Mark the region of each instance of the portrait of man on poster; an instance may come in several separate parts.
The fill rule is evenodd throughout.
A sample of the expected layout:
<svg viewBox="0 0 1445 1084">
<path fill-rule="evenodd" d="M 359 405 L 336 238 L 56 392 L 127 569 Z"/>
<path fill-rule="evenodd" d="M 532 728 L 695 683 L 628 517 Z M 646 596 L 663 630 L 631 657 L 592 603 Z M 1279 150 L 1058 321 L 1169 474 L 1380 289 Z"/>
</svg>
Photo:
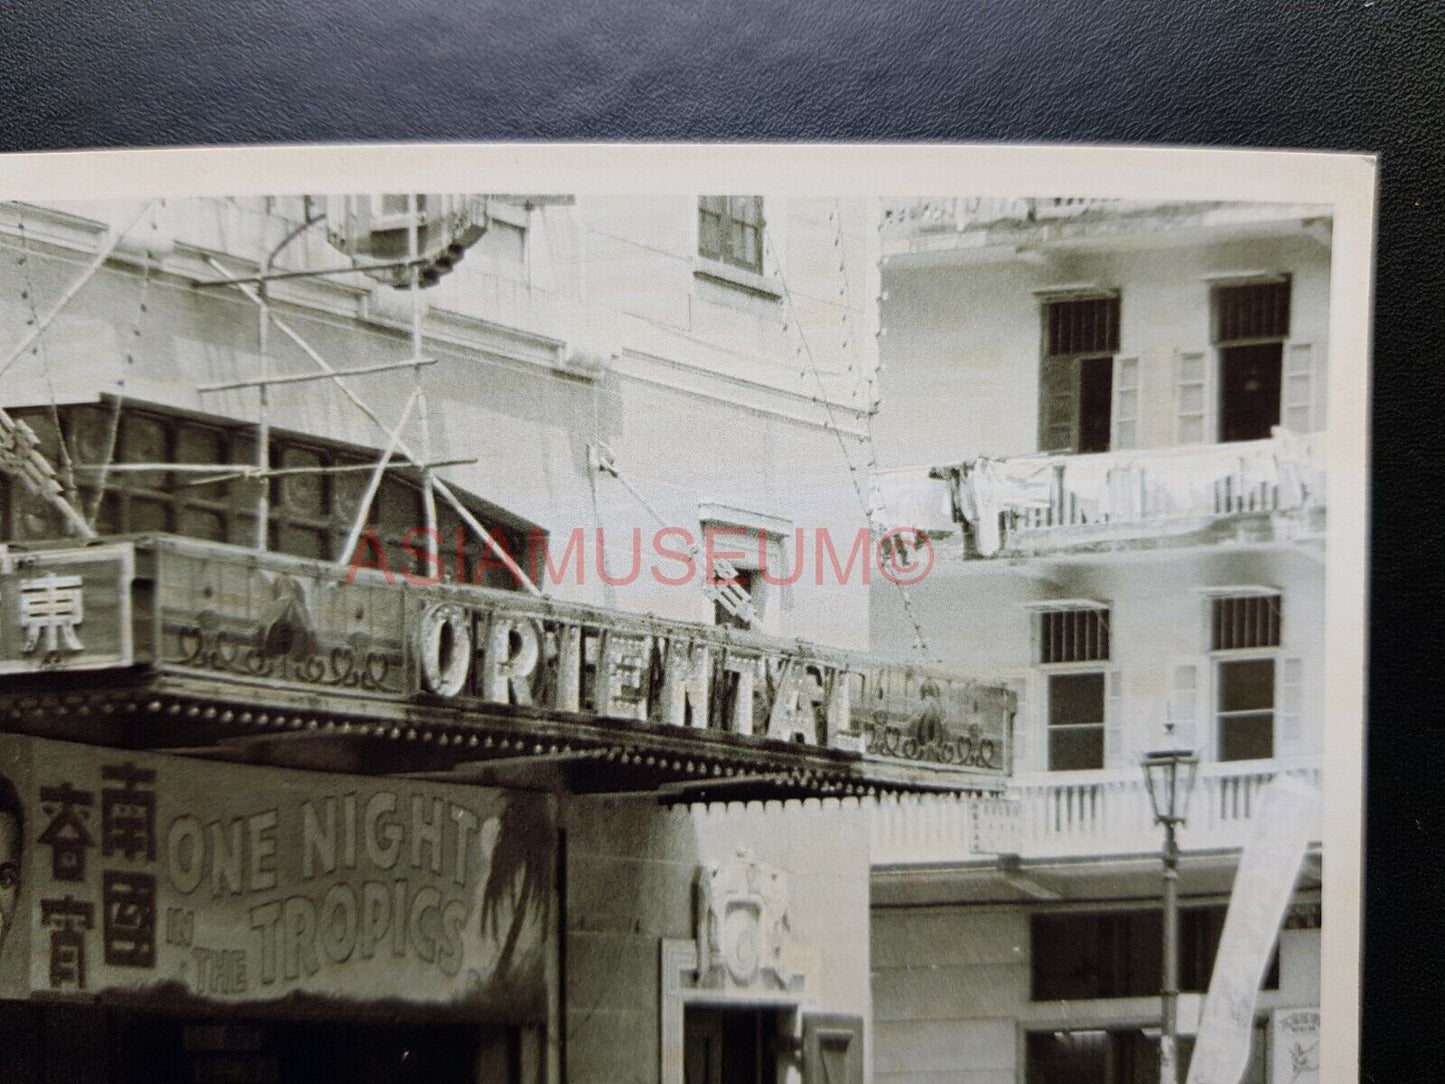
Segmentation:
<svg viewBox="0 0 1445 1084">
<path fill-rule="evenodd" d="M 11 927 L 15 921 L 20 886 L 24 815 L 17 790 L 7 778 L 0 776 L 0 950 L 2 950 Z"/>
</svg>

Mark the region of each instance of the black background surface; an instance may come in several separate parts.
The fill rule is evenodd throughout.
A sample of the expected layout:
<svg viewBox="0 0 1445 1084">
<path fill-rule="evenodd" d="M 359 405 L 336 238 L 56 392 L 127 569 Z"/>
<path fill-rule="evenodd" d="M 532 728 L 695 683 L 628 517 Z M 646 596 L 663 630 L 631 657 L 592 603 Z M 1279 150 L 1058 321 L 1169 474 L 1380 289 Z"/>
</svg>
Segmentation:
<svg viewBox="0 0 1445 1084">
<path fill-rule="evenodd" d="M 1445 1031 L 1440 1012 L 1445 864 L 1440 697 L 1441 424 L 1445 361 L 1439 312 L 1445 304 L 1445 156 L 1437 130 L 1445 114 L 1445 8 L 1436 0 L 1276 0 L 1272 2 L 1097 0 L 1052 4 L 1014 0 L 922 0 L 870 3 L 830 0 L 531 0 L 323 0 L 205 5 L 189 0 L 9 1 L 0 10 L 0 147 L 6 150 L 250 142 L 436 139 L 980 140 L 1149 143 L 1372 151 L 1382 155 L 1376 321 L 1371 683 L 1363 1080 L 1383 1082 L 1430 1078 L 1445 1061 Z"/>
</svg>

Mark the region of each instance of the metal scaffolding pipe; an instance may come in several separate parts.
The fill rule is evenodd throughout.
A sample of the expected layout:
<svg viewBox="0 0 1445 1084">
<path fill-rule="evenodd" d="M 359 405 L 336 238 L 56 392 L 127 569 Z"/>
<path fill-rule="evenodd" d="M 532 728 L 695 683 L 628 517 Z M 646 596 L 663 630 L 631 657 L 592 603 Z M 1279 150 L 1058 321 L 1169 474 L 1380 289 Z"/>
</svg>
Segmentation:
<svg viewBox="0 0 1445 1084">
<path fill-rule="evenodd" d="M 533 595 L 539 597 L 543 594 L 491 534 L 480 523 L 440 479 L 433 478 L 432 483 L 434 490 L 451 504 L 463 520 L 516 577 L 523 588 Z M 338 372 L 298 333 L 280 318 L 273 317 L 272 321 L 276 329 L 298 346 L 320 368 L 331 376 L 336 386 L 385 436 L 390 437 L 392 431 L 380 418 L 373 409 L 342 382 L 343 372 Z M 398 439 L 396 451 L 420 468 L 424 468 L 426 461 L 412 450 L 403 439 Z M 238 283 L 237 288 L 254 302 L 260 303 L 256 291 L 249 285 Z M 208 259 L 211 266 L 224 276 L 229 273 L 215 259 Z"/>
</svg>

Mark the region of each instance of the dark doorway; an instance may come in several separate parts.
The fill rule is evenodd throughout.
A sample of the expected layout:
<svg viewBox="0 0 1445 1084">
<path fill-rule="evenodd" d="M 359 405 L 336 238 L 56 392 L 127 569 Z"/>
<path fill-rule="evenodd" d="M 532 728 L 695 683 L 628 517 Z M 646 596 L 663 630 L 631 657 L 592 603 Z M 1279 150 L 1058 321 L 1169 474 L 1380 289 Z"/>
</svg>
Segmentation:
<svg viewBox="0 0 1445 1084">
<path fill-rule="evenodd" d="M 394 1022 L 204 1019 L 128 1014 L 117 1020 L 113 1084 L 156 1084 L 160 1082 L 250 1084 L 470 1084 L 480 1079 L 515 1084 L 519 1076 L 516 1032 L 477 1025 L 405 1024 Z"/>
<path fill-rule="evenodd" d="M 1273 342 L 1221 348 L 1220 441 L 1227 442 L 1266 439 L 1280 422 L 1282 375 L 1282 343 Z"/>
<path fill-rule="evenodd" d="M 1110 450 L 1111 438 L 1113 375 L 1114 359 L 1110 356 L 1081 359 L 1079 378 L 1079 452 L 1103 452 Z"/>
<path fill-rule="evenodd" d="M 777 1077 L 778 1034 L 779 1022 L 776 1010 L 739 1008 L 689 1008 L 685 1011 L 684 1034 L 684 1084 L 774 1084 Z"/>
</svg>

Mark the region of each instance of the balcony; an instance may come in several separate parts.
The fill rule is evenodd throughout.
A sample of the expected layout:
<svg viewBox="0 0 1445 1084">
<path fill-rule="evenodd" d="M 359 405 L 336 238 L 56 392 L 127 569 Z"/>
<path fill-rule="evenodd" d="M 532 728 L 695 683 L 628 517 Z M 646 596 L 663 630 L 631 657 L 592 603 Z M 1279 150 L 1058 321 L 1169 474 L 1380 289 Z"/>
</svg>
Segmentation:
<svg viewBox="0 0 1445 1084">
<path fill-rule="evenodd" d="M 1018 558 L 1234 543 L 1258 544 L 1319 539 L 1323 530 L 1325 505 L 1324 434 L 1295 435 L 1278 429 L 1274 438 L 1260 441 L 1075 455 L 1039 455 L 976 461 L 933 469 L 929 480 L 902 471 L 880 476 L 879 487 L 891 520 L 933 535 L 960 534 L 964 559 Z M 941 522 L 940 510 L 952 507 L 952 523 Z"/>
<path fill-rule="evenodd" d="M 1310 205 L 1196 201 L 1124 200 L 1081 197 L 1053 198 L 970 197 L 903 198 L 883 200 L 881 215 L 882 251 L 885 257 L 927 257 L 1000 247 L 1007 250 L 1021 245 L 1030 248 L 1060 244 L 1066 247 L 1116 246 L 1126 235 L 1135 246 L 1149 239 L 1192 234 L 1200 238 L 1304 234 L 1328 244 L 1327 209 Z"/>
<path fill-rule="evenodd" d="M 0 548 L 0 724 L 85 741 L 101 727 L 118 727 L 135 740 L 197 750 L 217 744 L 239 756 L 262 740 L 300 750 L 311 740 L 322 763 L 353 764 L 381 740 L 387 771 L 450 772 L 458 767 L 497 782 L 496 758 L 513 757 L 565 775 L 568 787 L 657 791 L 678 800 L 859 794 L 882 790 L 1000 790 L 1007 776 L 1013 696 L 1005 689 L 805 642 L 674 621 L 370 568 L 359 569 L 166 535 L 103 538 L 91 546 Z"/>
<path fill-rule="evenodd" d="M 897 234 L 958 232 L 1002 224 L 1028 224 L 1077 218 L 1088 215 L 1113 214 L 1157 209 L 1167 205 L 1160 201 L 1127 201 L 1087 198 L 1025 198 L 956 197 L 952 198 L 900 199 L 884 200 L 882 210 L 883 230 Z"/>
<path fill-rule="evenodd" d="M 1028 861 L 1111 856 L 1123 857 L 1158 853 L 1163 837 L 1155 824 L 1140 768 L 1063 773 L 1015 778 L 1004 795 L 889 799 L 873 812 L 871 850 L 874 866 L 948 866 L 995 863 L 1001 855 Z M 1272 761 L 1201 764 L 1186 825 L 1180 832 L 1180 846 L 1185 852 L 1240 849 L 1249 834 L 1260 789 L 1283 769 L 1319 786 L 1322 772 L 1318 763 L 1293 764 L 1285 769 Z M 1311 839 L 1320 841 L 1320 828 L 1316 824 Z"/>
</svg>

